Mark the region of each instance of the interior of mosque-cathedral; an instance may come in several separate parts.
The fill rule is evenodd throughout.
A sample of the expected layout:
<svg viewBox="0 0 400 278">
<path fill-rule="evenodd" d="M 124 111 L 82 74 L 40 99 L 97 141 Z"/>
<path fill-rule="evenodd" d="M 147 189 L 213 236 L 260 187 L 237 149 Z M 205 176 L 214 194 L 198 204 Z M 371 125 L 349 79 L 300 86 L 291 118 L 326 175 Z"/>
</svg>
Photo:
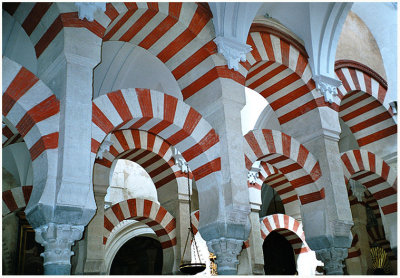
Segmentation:
<svg viewBox="0 0 400 278">
<path fill-rule="evenodd" d="M 206 264 L 197 275 L 343 275 L 397 274 L 397 4 L 388 2 L 150 2 L 24 2 L 20 3 L 2 2 L 2 274 L 90 275 L 183 274 L 182 265 Z"/>
</svg>

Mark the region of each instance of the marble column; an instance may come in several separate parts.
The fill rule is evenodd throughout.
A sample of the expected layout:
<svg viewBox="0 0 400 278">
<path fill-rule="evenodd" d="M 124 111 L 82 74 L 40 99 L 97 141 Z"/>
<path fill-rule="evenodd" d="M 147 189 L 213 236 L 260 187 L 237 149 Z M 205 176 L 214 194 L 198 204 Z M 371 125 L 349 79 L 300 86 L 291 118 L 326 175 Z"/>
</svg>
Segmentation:
<svg viewBox="0 0 400 278">
<path fill-rule="evenodd" d="M 221 238 L 217 239 L 213 239 L 207 242 L 208 250 L 215 254 L 216 258 L 217 267 L 218 274 L 225 275 L 233 275 L 237 274 L 237 266 L 239 262 L 238 257 L 242 249 L 243 241 L 238 239 L 230 238 Z"/>
<path fill-rule="evenodd" d="M 84 230 L 84 226 L 77 226 L 66 224 L 61 224 L 49 223 L 36 228 L 35 229 L 35 240 L 43 246 L 45 250 L 41 255 L 44 259 L 44 275 L 70 275 L 71 267 L 70 259 L 73 254 L 71 248 L 75 241 L 81 239 Z"/>
<path fill-rule="evenodd" d="M 344 248 L 329 247 L 331 248 L 316 250 L 316 258 L 324 263 L 324 268 L 326 272 L 327 275 L 343 275 L 343 260 L 347 257 L 348 253 L 348 249 Z"/>
</svg>

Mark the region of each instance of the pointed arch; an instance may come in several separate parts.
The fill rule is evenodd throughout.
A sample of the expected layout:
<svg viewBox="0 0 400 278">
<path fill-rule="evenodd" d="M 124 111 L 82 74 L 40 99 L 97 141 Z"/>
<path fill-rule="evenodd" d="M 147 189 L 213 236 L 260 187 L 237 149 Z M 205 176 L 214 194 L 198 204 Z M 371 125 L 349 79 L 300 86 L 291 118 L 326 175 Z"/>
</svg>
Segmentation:
<svg viewBox="0 0 400 278">
<path fill-rule="evenodd" d="M 273 214 L 260 219 L 261 232 L 261 236 L 263 240 L 273 231 L 275 231 L 285 237 L 292 246 L 295 255 L 296 261 L 299 254 L 306 253 L 311 251 L 306 242 L 302 224 L 295 219 L 287 215 L 281 214 Z"/>
<path fill-rule="evenodd" d="M 324 199 L 324 188 L 315 183 L 321 176 L 321 170 L 318 162 L 312 154 L 301 144 L 296 140 L 288 135 L 279 131 L 273 130 L 263 129 L 261 130 L 254 130 L 245 135 L 244 154 L 245 152 L 245 162 L 247 169 L 250 169 L 253 163 L 258 160 L 264 161 L 275 167 L 284 174 L 291 184 L 292 188 L 296 193 L 302 205 Z"/>
<path fill-rule="evenodd" d="M 395 213 L 397 216 L 397 172 L 384 161 L 371 152 L 364 150 L 352 150 L 342 154 L 341 156 L 346 184 L 347 184 L 350 178 L 358 181 L 364 185 L 377 201 L 384 215 Z"/>
</svg>

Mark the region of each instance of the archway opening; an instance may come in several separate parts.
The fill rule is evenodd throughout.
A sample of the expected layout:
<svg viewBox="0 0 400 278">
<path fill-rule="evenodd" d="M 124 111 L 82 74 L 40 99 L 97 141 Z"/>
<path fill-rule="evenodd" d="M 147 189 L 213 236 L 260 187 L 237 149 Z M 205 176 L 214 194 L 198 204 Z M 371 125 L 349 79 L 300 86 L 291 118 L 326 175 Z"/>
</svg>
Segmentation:
<svg viewBox="0 0 400 278">
<path fill-rule="evenodd" d="M 284 237 L 277 232 L 273 231 L 265 238 L 263 245 L 264 263 L 264 270 L 266 275 L 293 275 L 297 273 L 293 248 L 290 243 Z"/>
<path fill-rule="evenodd" d="M 117 253 L 112 263 L 110 273 L 112 275 L 162 275 L 163 257 L 163 253 L 161 243 L 154 239 L 147 237 L 139 236 L 131 239 L 122 246 Z"/>
</svg>

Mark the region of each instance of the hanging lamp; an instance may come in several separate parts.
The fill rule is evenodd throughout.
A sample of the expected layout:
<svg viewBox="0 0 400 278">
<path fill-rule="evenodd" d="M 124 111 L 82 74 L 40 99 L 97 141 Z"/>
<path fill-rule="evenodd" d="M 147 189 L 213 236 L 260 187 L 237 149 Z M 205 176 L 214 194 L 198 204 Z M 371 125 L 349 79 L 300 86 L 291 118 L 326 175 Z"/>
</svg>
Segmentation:
<svg viewBox="0 0 400 278">
<path fill-rule="evenodd" d="M 191 213 L 191 199 L 190 188 L 190 184 L 189 169 L 187 173 L 188 175 L 188 186 L 189 214 L 189 224 L 188 233 L 185 245 L 184 251 L 181 258 L 180 269 L 181 272 L 185 274 L 194 275 L 205 270 L 206 268 L 206 264 L 201 262 L 199 252 L 195 238 L 192 226 Z M 194 262 L 184 263 L 183 260 L 187 248 L 188 242 L 188 240 L 190 235 L 192 236 L 195 248 L 195 250 L 197 253 L 200 262 L 198 263 Z"/>
</svg>

